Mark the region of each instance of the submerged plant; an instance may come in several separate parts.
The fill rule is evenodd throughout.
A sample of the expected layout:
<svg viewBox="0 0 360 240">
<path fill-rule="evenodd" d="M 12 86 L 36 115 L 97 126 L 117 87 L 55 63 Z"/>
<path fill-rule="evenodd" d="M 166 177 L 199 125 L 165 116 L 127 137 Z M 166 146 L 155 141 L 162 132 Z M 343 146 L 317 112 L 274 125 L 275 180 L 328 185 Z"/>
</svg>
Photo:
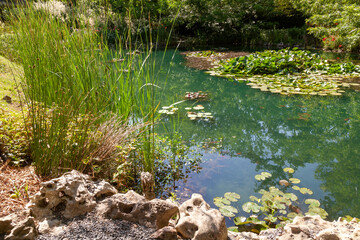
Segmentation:
<svg viewBox="0 0 360 240">
<path fill-rule="evenodd" d="M 250 196 L 250 201 L 243 204 L 242 207 L 243 211 L 252 215 L 248 217 L 235 217 L 233 222 L 237 226 L 229 228 L 229 230 L 237 232 L 242 231 L 249 231 L 258 233 L 269 228 L 276 228 L 281 227 L 290 222 L 297 216 L 303 216 L 303 213 L 298 205 L 298 198 L 296 194 L 292 192 L 286 192 L 291 186 L 294 190 L 298 191 L 302 194 L 313 194 L 311 190 L 303 187 L 299 187 L 300 180 L 292 177 L 287 180 L 280 180 L 279 184 L 282 186 L 283 190 L 272 185 L 268 190 L 261 189 L 259 193 L 262 197 Z M 238 210 L 231 206 L 231 202 L 236 202 L 240 197 L 239 195 L 232 193 L 225 193 L 224 197 L 218 198 L 220 197 L 214 198 L 214 204 L 219 207 L 220 212 L 225 216 L 230 217 L 234 217 Z M 320 207 L 320 202 L 315 199 L 308 198 L 304 202 L 308 207 L 308 211 L 304 214 L 309 215 L 320 215 L 323 219 L 328 215 L 326 211 Z M 255 176 L 255 179 L 261 181 L 271 177 L 271 173 L 263 172 Z M 292 168 L 286 168 L 283 170 L 291 176 L 294 171 Z"/>
</svg>

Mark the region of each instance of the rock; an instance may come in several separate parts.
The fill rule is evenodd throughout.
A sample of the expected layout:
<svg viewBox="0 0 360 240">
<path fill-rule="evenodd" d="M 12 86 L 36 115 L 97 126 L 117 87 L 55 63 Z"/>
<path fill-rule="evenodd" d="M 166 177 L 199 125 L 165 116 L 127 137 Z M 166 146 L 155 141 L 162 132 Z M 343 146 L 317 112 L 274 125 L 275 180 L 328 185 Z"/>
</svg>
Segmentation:
<svg viewBox="0 0 360 240">
<path fill-rule="evenodd" d="M 34 218 L 32 217 L 30 217 L 25 220 L 16 224 L 16 226 L 11 230 L 10 234 L 5 237 L 4 240 L 33 240 L 38 234 L 34 220 Z"/>
<path fill-rule="evenodd" d="M 158 199 L 154 199 L 150 201 L 145 199 L 144 197 L 131 190 L 124 194 L 119 193 L 105 199 L 99 203 L 96 209 L 96 214 L 106 218 L 127 220 L 133 222 L 138 223 L 144 226 L 159 229 L 164 227 L 169 224 L 169 220 L 172 216 L 178 212 L 178 207 L 174 204 L 169 201 L 162 200 Z"/>
<path fill-rule="evenodd" d="M 30 217 L 30 211 L 26 210 L 21 210 L 23 211 L 18 211 L 20 212 L 10 214 L 1 218 L 0 219 L 0 235 L 3 234 L 10 234 L 10 233 L 14 227 L 15 227 L 20 223 L 18 222 L 22 222 Z"/>
<path fill-rule="evenodd" d="M 151 200 L 155 198 L 154 185 L 155 184 L 154 179 L 151 173 L 147 172 L 141 172 L 141 183 L 143 194 L 147 200 Z"/>
<path fill-rule="evenodd" d="M 14 226 L 13 225 L 12 221 L 12 217 L 13 216 L 10 215 L 0 218 L 0 234 L 9 234 Z"/>
<path fill-rule="evenodd" d="M 251 232 L 234 232 L 228 231 L 228 240 L 260 240 L 259 235 L 256 234 Z"/>
<path fill-rule="evenodd" d="M 180 206 L 179 210 L 180 214 L 180 218 L 176 226 L 176 230 L 186 239 L 199 240 L 227 240 L 227 229 L 225 223 L 225 219 L 217 209 L 211 209 L 209 205 L 204 201 L 203 197 L 199 194 L 192 194 L 191 199 L 186 201 Z"/>
<path fill-rule="evenodd" d="M 48 233 L 55 234 L 55 235 L 60 233 L 64 231 L 66 227 L 64 224 L 62 224 L 61 220 L 57 219 L 44 219 L 44 220 L 38 223 L 38 231 L 42 234 L 46 234 Z"/>
<path fill-rule="evenodd" d="M 164 240 L 177 240 L 177 232 L 175 228 L 176 227 L 167 226 L 158 230 L 150 236 L 150 238 Z"/>
<path fill-rule="evenodd" d="M 39 193 L 34 196 L 32 200 L 26 207 L 31 210 L 31 213 L 37 220 L 50 219 L 54 217 L 63 217 L 68 219 L 85 214 L 91 211 L 95 208 L 97 201 L 101 200 L 106 196 L 110 196 L 116 194 L 117 190 L 107 182 L 103 181 L 94 182 L 88 176 L 74 170 L 73 171 L 66 173 L 60 177 L 43 183 Z"/>
<path fill-rule="evenodd" d="M 320 240 L 341 240 L 360 239 L 360 223 L 353 221 L 349 222 L 345 221 L 337 221 L 331 222 L 323 220 L 320 216 L 307 216 L 303 217 L 296 217 L 292 223 L 288 224 L 282 229 L 271 229 L 261 232 L 259 236 L 260 240 L 264 239 L 269 240 L 305 240 L 309 239 Z"/>
</svg>

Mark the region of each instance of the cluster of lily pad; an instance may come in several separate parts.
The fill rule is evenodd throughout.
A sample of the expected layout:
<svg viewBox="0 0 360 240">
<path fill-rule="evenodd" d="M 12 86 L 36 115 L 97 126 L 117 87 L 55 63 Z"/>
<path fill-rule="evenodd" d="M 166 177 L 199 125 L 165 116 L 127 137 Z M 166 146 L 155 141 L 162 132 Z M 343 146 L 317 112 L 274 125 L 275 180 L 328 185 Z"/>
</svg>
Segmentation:
<svg viewBox="0 0 360 240">
<path fill-rule="evenodd" d="M 172 115 L 176 113 L 179 109 L 177 107 L 171 106 L 163 106 L 161 110 L 158 111 L 159 113 L 168 115 Z"/>
<path fill-rule="evenodd" d="M 283 226 L 287 223 L 291 222 L 296 216 L 301 216 L 303 215 L 299 207 L 297 206 L 298 198 L 296 194 L 283 191 L 284 190 L 288 190 L 291 185 L 292 189 L 298 191 L 302 194 L 306 194 L 310 195 L 314 193 L 309 189 L 295 185 L 301 182 L 298 178 L 291 177 L 295 170 L 291 168 L 284 168 L 284 172 L 288 174 L 290 178 L 287 180 L 280 180 L 279 184 L 283 186 L 283 190 L 271 185 L 268 190 L 262 189 L 258 192 L 262 197 L 251 196 L 249 197 L 251 201 L 244 203 L 242 206 L 243 211 L 247 213 L 252 213 L 251 217 L 240 216 L 242 217 L 235 217 L 235 215 L 239 210 L 230 205 L 240 199 L 240 195 L 230 192 L 224 194 L 224 197 L 216 197 L 213 201 L 223 215 L 229 217 L 234 217 L 234 224 L 237 225 L 228 229 L 235 232 L 244 231 L 249 231 L 258 233 L 262 230 L 270 228 L 277 228 Z M 308 205 L 308 212 L 304 213 L 307 215 L 320 215 L 323 219 L 328 215 L 326 211 L 320 207 L 320 201 L 309 198 L 305 200 L 305 204 Z M 262 182 L 273 175 L 267 172 L 263 172 L 256 175 L 255 179 Z"/>
<path fill-rule="evenodd" d="M 196 92 L 186 92 L 185 97 L 185 99 L 192 100 L 207 100 L 208 98 L 208 93 L 202 92 L 203 91 L 200 91 Z"/>
<path fill-rule="evenodd" d="M 331 64 L 324 60 L 317 54 L 295 49 L 285 49 L 277 51 L 271 50 L 256 53 L 245 56 L 229 59 L 217 62 L 217 67 L 207 73 L 217 76 L 229 77 L 239 81 L 246 81 L 253 88 L 285 95 L 297 94 L 308 95 L 318 95 L 323 96 L 327 95 L 340 96 L 344 92 L 343 88 L 347 87 L 359 85 L 358 83 L 343 83 L 341 80 L 345 77 L 356 76 L 360 76 L 360 66 L 350 63 L 339 63 Z"/>
<path fill-rule="evenodd" d="M 187 113 L 187 117 L 191 120 L 200 120 L 209 121 L 214 118 L 210 112 L 203 112 L 204 108 L 202 105 L 198 105 L 194 107 L 188 107 L 184 109 L 188 111 Z"/>
</svg>

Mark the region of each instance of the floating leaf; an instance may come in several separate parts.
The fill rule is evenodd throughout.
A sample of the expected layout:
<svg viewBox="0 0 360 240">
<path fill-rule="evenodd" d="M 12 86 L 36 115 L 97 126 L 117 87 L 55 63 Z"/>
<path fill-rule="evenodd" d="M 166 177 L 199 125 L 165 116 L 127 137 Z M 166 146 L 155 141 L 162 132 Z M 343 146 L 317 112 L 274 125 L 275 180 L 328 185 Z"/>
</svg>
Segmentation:
<svg viewBox="0 0 360 240">
<path fill-rule="evenodd" d="M 297 184 L 301 182 L 300 179 L 295 178 L 291 178 L 289 179 L 293 184 Z"/>
<path fill-rule="evenodd" d="M 325 219 L 328 215 L 328 214 L 324 209 L 317 207 L 310 207 L 308 213 L 307 211 L 306 215 L 318 215 L 322 218 Z"/>
<path fill-rule="evenodd" d="M 292 173 L 294 173 L 294 169 L 292 168 L 288 168 L 290 167 L 282 169 L 285 171 L 283 172 L 287 172 L 291 174 Z"/>
<path fill-rule="evenodd" d="M 291 187 L 295 190 L 296 190 L 300 191 L 300 187 L 296 186 Z"/>
<path fill-rule="evenodd" d="M 262 172 L 262 173 L 255 176 L 255 179 L 261 181 L 261 180 L 265 180 L 265 179 L 270 177 L 273 175 L 270 173 L 266 172 Z"/>
<path fill-rule="evenodd" d="M 251 211 L 255 213 L 258 213 L 260 210 L 260 206 L 253 202 L 248 202 L 244 204 L 243 203 L 242 207 L 245 212 L 250 213 Z"/>
<path fill-rule="evenodd" d="M 285 186 L 286 186 L 286 187 L 290 185 L 290 183 L 286 180 L 280 180 L 279 183 L 280 185 Z"/>
<path fill-rule="evenodd" d="M 214 203 L 216 206 L 215 201 L 217 202 L 220 202 L 226 205 L 230 205 L 232 203 L 230 201 L 225 198 L 221 197 L 218 197 L 214 198 Z"/>
<path fill-rule="evenodd" d="M 314 199 L 306 199 L 305 202 L 305 204 L 309 204 L 311 208 L 312 207 L 319 207 L 320 206 L 320 202 L 318 200 Z"/>
<path fill-rule="evenodd" d="M 285 193 L 284 196 L 292 201 L 296 201 L 298 198 L 295 194 L 291 193 Z"/>
<path fill-rule="evenodd" d="M 225 205 L 219 209 L 224 209 L 229 212 L 236 213 L 238 213 L 238 211 L 235 207 L 227 205 Z"/>
<path fill-rule="evenodd" d="M 226 192 L 224 195 L 226 199 L 230 200 L 229 201 L 235 202 L 239 201 L 237 200 L 240 199 L 240 195 L 236 193 L 232 192 Z"/>
<path fill-rule="evenodd" d="M 258 198 L 252 195 L 252 196 L 249 197 L 250 200 L 258 202 L 260 201 Z"/>
<path fill-rule="evenodd" d="M 298 217 L 298 214 L 294 212 L 289 213 L 287 216 L 289 219 L 294 219 L 297 215 Z"/>
<path fill-rule="evenodd" d="M 225 206 L 223 202 L 222 201 L 222 197 L 215 197 L 213 200 L 213 202 L 216 206 L 220 208 L 221 207 Z"/>
<path fill-rule="evenodd" d="M 299 191 L 303 194 L 307 194 L 312 195 L 313 193 L 310 189 L 306 188 L 300 188 L 300 190 Z"/>
<path fill-rule="evenodd" d="M 230 206 L 227 206 L 219 208 L 219 210 L 223 216 L 228 217 L 234 217 L 235 215 L 234 213 L 225 208 L 225 207 L 229 207 Z"/>
<path fill-rule="evenodd" d="M 195 110 L 201 110 L 205 108 L 201 105 L 198 105 L 192 108 Z"/>
</svg>

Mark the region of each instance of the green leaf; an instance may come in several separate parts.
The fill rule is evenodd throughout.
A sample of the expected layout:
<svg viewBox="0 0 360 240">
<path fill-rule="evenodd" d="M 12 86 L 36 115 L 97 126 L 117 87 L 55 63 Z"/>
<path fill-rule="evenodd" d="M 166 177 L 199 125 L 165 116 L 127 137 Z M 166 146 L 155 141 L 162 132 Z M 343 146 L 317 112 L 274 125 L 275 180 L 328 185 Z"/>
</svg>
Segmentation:
<svg viewBox="0 0 360 240">
<path fill-rule="evenodd" d="M 289 181 L 291 181 L 293 184 L 297 184 L 301 182 L 300 179 L 294 178 L 290 178 Z"/>
<path fill-rule="evenodd" d="M 226 217 L 233 217 L 235 216 L 233 212 L 229 211 L 226 207 L 230 207 L 229 206 L 225 206 L 220 208 L 219 209 L 223 216 L 224 215 Z"/>
<path fill-rule="evenodd" d="M 226 192 L 224 195 L 224 197 L 230 201 L 235 202 L 239 201 L 237 200 L 240 199 L 240 195 L 236 193 L 232 192 Z"/>
<path fill-rule="evenodd" d="M 289 213 L 287 216 L 289 219 L 294 219 L 297 215 L 298 217 L 298 214 L 294 212 Z"/>
<path fill-rule="evenodd" d="M 312 195 L 313 193 L 310 189 L 306 188 L 300 188 L 300 192 L 303 194 L 307 194 Z"/>
<path fill-rule="evenodd" d="M 231 203 L 230 201 L 222 197 L 217 197 L 213 199 L 214 204 L 219 207 L 226 205 L 230 205 Z"/>
<path fill-rule="evenodd" d="M 312 207 L 319 207 L 320 206 L 320 202 L 318 200 L 314 199 L 306 199 L 305 202 L 305 204 L 309 204 L 311 208 Z"/>
<path fill-rule="evenodd" d="M 300 191 L 300 187 L 296 186 L 291 187 L 295 190 L 296 190 Z"/>
<path fill-rule="evenodd" d="M 238 227 L 232 226 L 234 227 L 230 227 L 229 226 L 228 231 L 235 232 L 239 232 Z"/>
<path fill-rule="evenodd" d="M 291 174 L 292 173 L 294 173 L 294 169 L 292 168 L 288 168 L 290 167 L 282 169 L 285 171 L 283 172 L 287 172 Z"/>
<path fill-rule="evenodd" d="M 325 219 L 328 215 L 328 214 L 324 209 L 317 207 L 310 207 L 308 213 L 307 211 L 306 215 L 318 215 L 322 218 Z"/>
<path fill-rule="evenodd" d="M 235 225 L 243 225 L 251 223 L 249 220 L 248 222 L 246 217 L 235 217 L 234 220 Z"/>
<path fill-rule="evenodd" d="M 252 195 L 253 196 L 251 196 L 248 198 L 252 201 L 256 201 L 257 202 L 260 200 L 258 198 Z"/>
<path fill-rule="evenodd" d="M 244 204 L 243 203 L 242 207 L 245 212 L 250 213 L 251 211 L 255 213 L 258 213 L 260 210 L 260 206 L 253 202 L 248 202 Z"/>
<path fill-rule="evenodd" d="M 225 206 L 221 207 L 221 208 L 225 209 L 230 212 L 234 213 L 238 213 L 238 211 L 235 207 L 231 206 Z"/>
<path fill-rule="evenodd" d="M 284 196 L 285 197 L 291 200 L 292 201 L 296 201 L 298 198 L 295 194 L 291 193 L 285 193 Z"/>
<path fill-rule="evenodd" d="M 267 178 L 271 177 L 272 175 L 271 173 L 265 172 L 260 173 L 262 174 L 255 175 L 255 179 L 259 181 L 264 180 Z"/>
</svg>

